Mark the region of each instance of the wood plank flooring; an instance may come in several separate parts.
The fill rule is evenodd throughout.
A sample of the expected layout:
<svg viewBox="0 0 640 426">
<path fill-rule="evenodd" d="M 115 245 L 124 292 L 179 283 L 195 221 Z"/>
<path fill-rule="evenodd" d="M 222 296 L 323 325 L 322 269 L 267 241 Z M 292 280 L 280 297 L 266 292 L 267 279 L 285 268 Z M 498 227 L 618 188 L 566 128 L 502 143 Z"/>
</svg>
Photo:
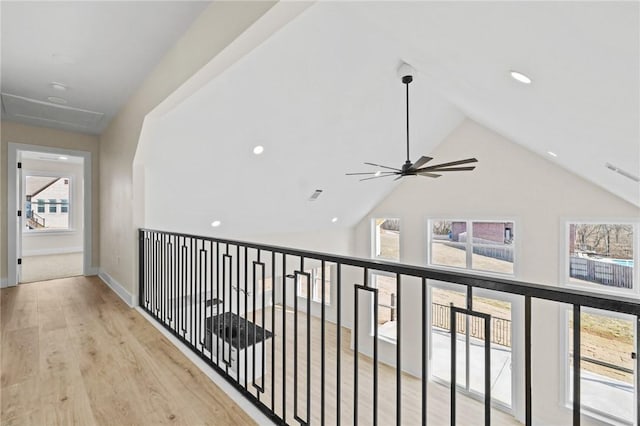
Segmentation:
<svg viewBox="0 0 640 426">
<path fill-rule="evenodd" d="M 58 425 L 67 424 L 90 425 L 206 425 L 236 425 L 255 424 L 250 417 L 136 311 L 129 308 L 97 277 L 77 277 L 22 285 L 0 291 L 0 425 Z"/>
<path fill-rule="evenodd" d="M 265 344 L 266 366 L 264 381 L 258 378 L 257 383 L 264 386 L 265 392 L 260 394 L 261 399 L 267 406 L 272 407 L 271 389 L 275 390 L 273 399 L 275 410 L 281 417 L 283 412 L 282 386 L 285 382 L 287 391 L 285 418 L 290 425 L 300 424 L 294 419 L 294 372 L 293 368 L 294 350 L 294 315 L 292 310 L 286 309 L 286 368 L 283 373 L 282 323 L 282 307 L 276 306 L 275 327 L 271 322 L 271 308 L 265 309 L 266 329 L 275 331 L 275 375 L 272 388 L 271 366 L 273 338 Z M 321 321 L 315 317 L 311 317 L 311 398 L 307 402 L 306 393 L 306 341 L 306 315 L 298 312 L 298 416 L 306 420 L 306 403 L 311 403 L 311 424 L 321 424 L 321 387 L 323 375 L 321 353 Z M 337 380 L 337 326 L 329 322 L 325 326 L 325 425 L 337 425 L 338 413 Z M 352 424 L 354 413 L 354 352 L 350 348 L 350 330 L 343 328 L 341 335 L 340 380 L 340 424 Z M 378 425 L 396 425 L 396 368 L 380 363 L 378 367 Z M 358 423 L 364 425 L 373 424 L 373 363 L 371 358 L 360 354 L 358 358 Z M 401 425 L 421 425 L 421 380 L 408 374 L 402 374 L 401 384 Z M 429 381 L 427 393 L 427 425 L 449 425 L 450 417 L 450 387 Z M 474 425 L 483 424 L 484 404 L 458 393 L 457 425 Z M 492 425 L 521 425 L 514 417 L 496 409 L 492 409 Z M 247 389 L 255 395 L 259 394 L 249 380 Z M 256 323 L 261 324 L 261 311 L 256 313 Z M 249 313 L 248 319 L 253 321 L 253 314 Z"/>
</svg>

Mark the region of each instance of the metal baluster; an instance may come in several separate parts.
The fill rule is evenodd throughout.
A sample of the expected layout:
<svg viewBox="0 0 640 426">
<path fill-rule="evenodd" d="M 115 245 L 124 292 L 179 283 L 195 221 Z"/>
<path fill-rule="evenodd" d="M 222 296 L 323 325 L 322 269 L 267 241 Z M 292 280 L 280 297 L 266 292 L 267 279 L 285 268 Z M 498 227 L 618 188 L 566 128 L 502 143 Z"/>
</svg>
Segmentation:
<svg viewBox="0 0 640 426">
<path fill-rule="evenodd" d="M 580 305 L 574 304 L 573 307 L 573 426 L 579 426 L 581 419 L 580 420 L 581 403 L 580 399 L 581 395 L 580 389 L 581 383 L 581 368 L 580 364 L 581 356 L 581 324 Z"/>
<path fill-rule="evenodd" d="M 321 425 L 324 426 L 325 422 L 325 351 L 325 288 L 325 262 L 323 259 L 321 262 Z M 310 317 L 310 310 L 308 313 Z"/>
<path fill-rule="evenodd" d="M 421 322 L 422 340 L 421 361 L 422 373 L 421 377 L 422 379 L 421 388 L 422 393 L 421 397 L 422 411 L 422 425 L 426 426 L 427 422 L 427 386 L 428 382 L 427 363 L 427 336 L 426 332 L 427 314 L 428 301 L 427 298 L 427 286 L 426 279 L 422 278 L 421 298 L 422 300 L 421 308 L 422 312 L 422 324 Z"/>
<path fill-rule="evenodd" d="M 396 365 L 396 424 L 401 426 L 401 412 L 402 410 L 401 395 L 401 329 L 401 276 L 398 272 L 396 275 L 396 293 L 397 291 L 396 308 Z"/>
<path fill-rule="evenodd" d="M 341 264 L 337 262 L 337 270 L 336 281 L 337 287 L 336 291 L 337 297 L 337 323 L 336 327 L 337 331 L 336 352 L 336 395 L 336 425 L 340 426 L 341 420 L 341 268 Z"/>
<path fill-rule="evenodd" d="M 531 297 L 525 295 L 525 426 L 532 426 L 532 352 L 531 317 Z"/>
</svg>

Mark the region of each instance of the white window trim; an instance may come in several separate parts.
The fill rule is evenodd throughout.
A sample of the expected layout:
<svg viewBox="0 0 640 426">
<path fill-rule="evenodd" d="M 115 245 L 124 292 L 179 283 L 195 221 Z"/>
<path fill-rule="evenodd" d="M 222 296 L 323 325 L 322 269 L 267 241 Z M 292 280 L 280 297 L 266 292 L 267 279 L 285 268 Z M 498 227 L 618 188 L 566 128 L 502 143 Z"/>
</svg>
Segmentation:
<svg viewBox="0 0 640 426">
<path fill-rule="evenodd" d="M 501 411 L 512 414 L 519 421 L 524 422 L 524 355 L 525 351 L 524 344 L 524 337 L 513 332 L 524 328 L 524 312 L 523 301 L 519 295 L 477 288 L 473 288 L 473 296 L 507 302 L 511 304 L 511 343 L 511 361 L 512 365 L 511 374 L 511 408 L 500 401 L 493 401 L 494 406 L 499 407 Z M 466 286 L 459 284 L 427 279 L 427 319 L 426 331 L 428 338 L 428 374 L 429 380 L 449 386 L 451 383 L 433 375 L 431 364 L 433 359 L 432 324 L 432 307 L 433 299 L 432 290 L 437 289 L 461 293 L 466 297 Z M 470 393 L 470 397 L 482 400 L 478 394 Z"/>
<path fill-rule="evenodd" d="M 64 178 L 69 179 L 69 189 L 68 208 L 69 226 L 65 229 L 49 229 L 31 230 L 25 229 L 26 214 L 22 216 L 21 226 L 23 230 L 23 236 L 28 237 L 40 235 L 54 235 L 69 234 L 77 232 L 77 229 L 73 226 L 76 212 L 74 206 L 74 196 L 73 192 L 75 188 L 76 175 L 73 173 L 50 171 L 29 170 L 25 169 L 24 168 L 22 178 L 22 188 L 26 188 L 26 176 L 33 176 Z M 49 199 L 44 199 L 45 213 L 50 214 L 48 211 L 49 207 Z M 58 208 L 56 214 L 60 214 L 59 209 Z M 33 199 L 32 201 L 32 207 L 34 204 Z M 20 206 L 22 209 L 24 206 Z"/>
<path fill-rule="evenodd" d="M 561 286 L 595 293 L 640 298 L 640 222 L 630 220 L 628 219 L 614 220 L 608 219 L 602 220 L 586 219 L 563 219 L 561 229 L 564 237 L 560 238 L 561 244 L 560 250 L 561 258 L 559 282 Z M 569 277 L 570 272 L 569 251 L 569 230 L 571 224 L 614 224 L 629 225 L 633 226 L 634 239 L 633 240 L 633 259 L 634 263 L 633 280 L 633 285 L 632 290 L 614 287 L 609 287 L 604 285 L 587 283 L 579 284 L 571 283 Z"/>
<path fill-rule="evenodd" d="M 311 302 L 318 305 L 322 305 L 322 284 L 321 286 L 322 278 L 320 274 L 319 278 L 315 273 L 316 269 L 321 269 L 321 265 L 310 269 L 306 269 L 305 272 L 310 274 L 311 284 Z M 325 306 L 330 307 L 331 303 L 333 290 L 331 285 L 333 281 L 333 269 L 332 265 L 325 265 L 325 268 L 329 270 L 325 272 L 325 279 L 328 280 L 329 290 L 329 300 L 325 300 Z M 308 298 L 301 294 L 302 288 L 302 280 L 297 280 L 297 287 L 298 298 L 305 300 Z M 320 281 L 319 285 L 315 286 L 316 278 Z M 316 292 L 319 297 L 316 298 Z"/>
<path fill-rule="evenodd" d="M 519 276 L 519 264 L 518 260 L 519 256 L 520 238 L 516 238 L 511 248 L 513 251 L 513 273 L 503 273 L 478 269 L 473 269 L 469 266 L 472 265 L 472 251 L 474 246 L 483 247 L 494 247 L 489 244 L 473 244 L 473 234 L 472 225 L 470 228 L 470 236 L 464 244 L 466 247 L 466 268 L 435 264 L 432 261 L 432 222 L 437 221 L 444 220 L 452 222 L 467 222 L 467 224 L 474 222 L 492 222 L 499 223 L 508 222 L 513 223 L 513 234 L 517 236 L 518 220 L 515 218 L 494 217 L 490 218 L 475 218 L 471 219 L 465 218 L 450 218 L 438 216 L 439 217 L 429 217 L 427 220 L 427 265 L 432 268 L 455 272 L 465 271 L 466 273 L 488 277 L 501 278 L 515 278 Z"/>
<path fill-rule="evenodd" d="M 402 225 L 403 220 L 397 215 L 380 215 L 371 218 L 371 258 L 377 260 L 399 263 L 403 257 L 402 248 L 402 233 L 400 230 L 398 237 L 398 259 L 396 260 L 384 258 L 377 255 L 377 243 L 378 245 L 376 220 L 383 219 L 394 219 L 399 220 Z"/>
<path fill-rule="evenodd" d="M 371 287 L 378 288 L 376 282 L 374 287 L 374 281 L 373 276 L 376 275 L 387 276 L 395 279 L 395 274 L 389 272 L 376 270 L 369 270 L 368 282 L 373 286 Z M 373 309 L 378 309 L 378 307 L 374 305 L 373 297 L 371 297 L 371 313 L 370 336 L 373 337 L 374 335 L 374 326 L 375 328 L 374 320 Z M 393 345 L 397 345 L 397 339 L 393 339 L 384 335 L 380 335 L 378 332 L 378 339 L 386 342 Z M 396 316 L 398 313 L 396 307 Z M 397 286 L 396 288 L 396 296 L 397 294 Z M 396 329 L 396 333 L 398 332 Z"/>
<path fill-rule="evenodd" d="M 560 322 L 561 326 L 560 339 L 560 364 L 563 376 L 562 385 L 562 405 L 568 409 L 573 409 L 573 403 L 570 380 L 571 380 L 572 365 L 569 365 L 569 350 L 573 348 L 570 347 L 569 340 L 571 338 L 568 327 L 568 323 L 573 311 L 571 306 L 567 305 L 560 310 Z M 617 425 L 630 425 L 634 424 L 612 416 L 599 410 L 588 407 L 582 404 L 581 409 L 582 414 L 600 421 Z M 597 309 L 586 307 L 581 307 L 581 313 L 589 313 L 631 321 L 634 326 L 634 335 L 637 336 L 638 332 L 637 322 L 635 316 L 616 312 Z M 638 381 L 636 376 L 640 373 L 636 367 L 634 374 L 633 386 L 635 387 Z M 635 388 L 635 394 L 637 398 L 640 394 L 640 389 Z M 637 405 L 633 408 L 637 409 Z"/>
</svg>

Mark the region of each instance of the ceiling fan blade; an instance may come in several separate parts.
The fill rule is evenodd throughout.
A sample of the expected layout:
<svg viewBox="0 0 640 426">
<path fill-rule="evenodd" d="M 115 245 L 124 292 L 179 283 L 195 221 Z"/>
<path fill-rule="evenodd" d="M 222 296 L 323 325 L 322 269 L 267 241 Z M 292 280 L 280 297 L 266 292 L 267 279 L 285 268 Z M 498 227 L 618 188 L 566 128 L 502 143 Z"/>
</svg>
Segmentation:
<svg viewBox="0 0 640 426">
<path fill-rule="evenodd" d="M 415 170 L 418 169 L 433 159 L 432 157 L 422 156 L 412 165 L 411 169 Z"/>
<path fill-rule="evenodd" d="M 395 174 L 397 172 L 393 172 L 389 171 L 390 172 L 385 171 L 382 171 L 378 172 L 363 172 L 347 173 L 344 175 L 377 175 L 377 177 L 381 175 L 391 174 Z"/>
<path fill-rule="evenodd" d="M 392 176 L 398 173 L 388 173 L 390 174 L 381 175 L 367 178 L 361 179 L 359 180 L 362 181 L 376 179 Z"/>
<path fill-rule="evenodd" d="M 418 170 L 418 171 L 431 172 L 438 171 L 436 172 L 455 171 L 471 171 L 475 169 L 475 166 L 461 167 L 456 167 L 442 168 L 431 166 L 433 167 L 428 167 Z"/>
<path fill-rule="evenodd" d="M 420 176 L 422 176 L 436 178 L 440 177 L 443 175 L 433 173 L 425 172 L 421 172 L 417 174 Z"/>
<path fill-rule="evenodd" d="M 396 171 L 396 172 L 400 172 L 401 170 L 399 169 L 386 166 L 372 163 L 365 162 L 364 164 L 367 165 L 376 166 L 374 167 L 379 167 Z"/>
<path fill-rule="evenodd" d="M 399 175 L 398 177 L 393 180 L 395 181 L 399 180 L 403 177 L 405 177 L 403 175 Z"/>
<path fill-rule="evenodd" d="M 460 160 L 447 163 L 443 163 L 434 165 L 428 167 L 429 169 L 442 168 L 446 167 L 459 165 L 473 163 L 477 162 L 479 161 L 475 158 L 470 158 L 468 159 Z"/>
</svg>

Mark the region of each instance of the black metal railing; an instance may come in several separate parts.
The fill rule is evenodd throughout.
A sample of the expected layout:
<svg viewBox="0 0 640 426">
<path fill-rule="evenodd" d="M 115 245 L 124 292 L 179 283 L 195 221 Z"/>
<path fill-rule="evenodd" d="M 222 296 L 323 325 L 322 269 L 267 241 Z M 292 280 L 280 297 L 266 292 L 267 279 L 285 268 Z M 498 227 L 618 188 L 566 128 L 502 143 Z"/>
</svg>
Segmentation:
<svg viewBox="0 0 640 426">
<path fill-rule="evenodd" d="M 483 336 L 492 336 L 491 341 L 499 340 L 493 333 L 494 322 L 491 316 L 473 310 L 474 289 L 484 289 L 519 295 L 524 299 L 524 325 L 517 331 L 509 325 L 509 333 L 524 333 L 524 386 L 525 424 L 532 424 L 532 298 L 572 305 L 573 315 L 573 425 L 580 425 L 580 313 L 582 306 L 634 315 L 638 324 L 640 305 L 636 299 L 603 295 L 565 288 L 560 288 L 401 264 L 214 238 L 143 229 L 139 231 L 139 306 L 228 381 L 276 424 L 420 424 L 426 424 L 428 411 L 427 362 L 429 354 L 428 322 L 429 316 L 428 279 L 466 286 L 466 307 L 449 307 L 450 319 L 478 317 Z M 377 315 L 378 289 L 370 285 L 371 274 L 380 272 L 395 276 L 397 290 L 393 305 L 397 334 L 393 357 L 379 348 Z M 403 369 L 405 351 L 419 353 L 418 373 L 412 373 L 419 383 L 415 391 L 403 392 L 403 387 L 413 383 Z M 312 294 L 309 268 L 321 267 L 321 303 L 313 303 L 310 297 L 303 298 L 300 289 L 305 287 L 307 296 Z M 491 394 L 489 341 L 485 339 L 484 389 Z M 491 423 L 491 399 L 485 398 L 484 415 L 475 422 Z M 457 386 L 451 388 L 451 423 L 455 424 Z M 332 290 L 330 306 L 325 303 L 325 286 L 328 281 Z M 456 352 L 452 349 L 451 377 L 456 378 Z M 421 321 L 403 323 L 407 314 L 416 315 Z M 346 343 L 343 334 L 351 331 L 352 348 Z M 636 387 L 640 387 L 640 375 L 636 374 Z M 640 352 L 637 336 L 634 349 Z M 409 309 L 405 314 L 403 305 L 409 303 Z M 452 347 L 457 333 L 452 333 Z"/>
<path fill-rule="evenodd" d="M 511 320 L 492 316 L 491 319 L 491 337 L 490 342 L 507 347 L 511 347 Z M 485 340 L 485 328 L 483 319 L 476 316 L 470 316 L 468 319 L 461 316 L 457 316 L 456 323 L 456 331 L 465 335 L 468 324 L 470 337 L 482 340 Z M 431 311 L 432 322 L 432 326 L 443 330 L 450 330 L 450 306 L 433 302 Z"/>
</svg>

